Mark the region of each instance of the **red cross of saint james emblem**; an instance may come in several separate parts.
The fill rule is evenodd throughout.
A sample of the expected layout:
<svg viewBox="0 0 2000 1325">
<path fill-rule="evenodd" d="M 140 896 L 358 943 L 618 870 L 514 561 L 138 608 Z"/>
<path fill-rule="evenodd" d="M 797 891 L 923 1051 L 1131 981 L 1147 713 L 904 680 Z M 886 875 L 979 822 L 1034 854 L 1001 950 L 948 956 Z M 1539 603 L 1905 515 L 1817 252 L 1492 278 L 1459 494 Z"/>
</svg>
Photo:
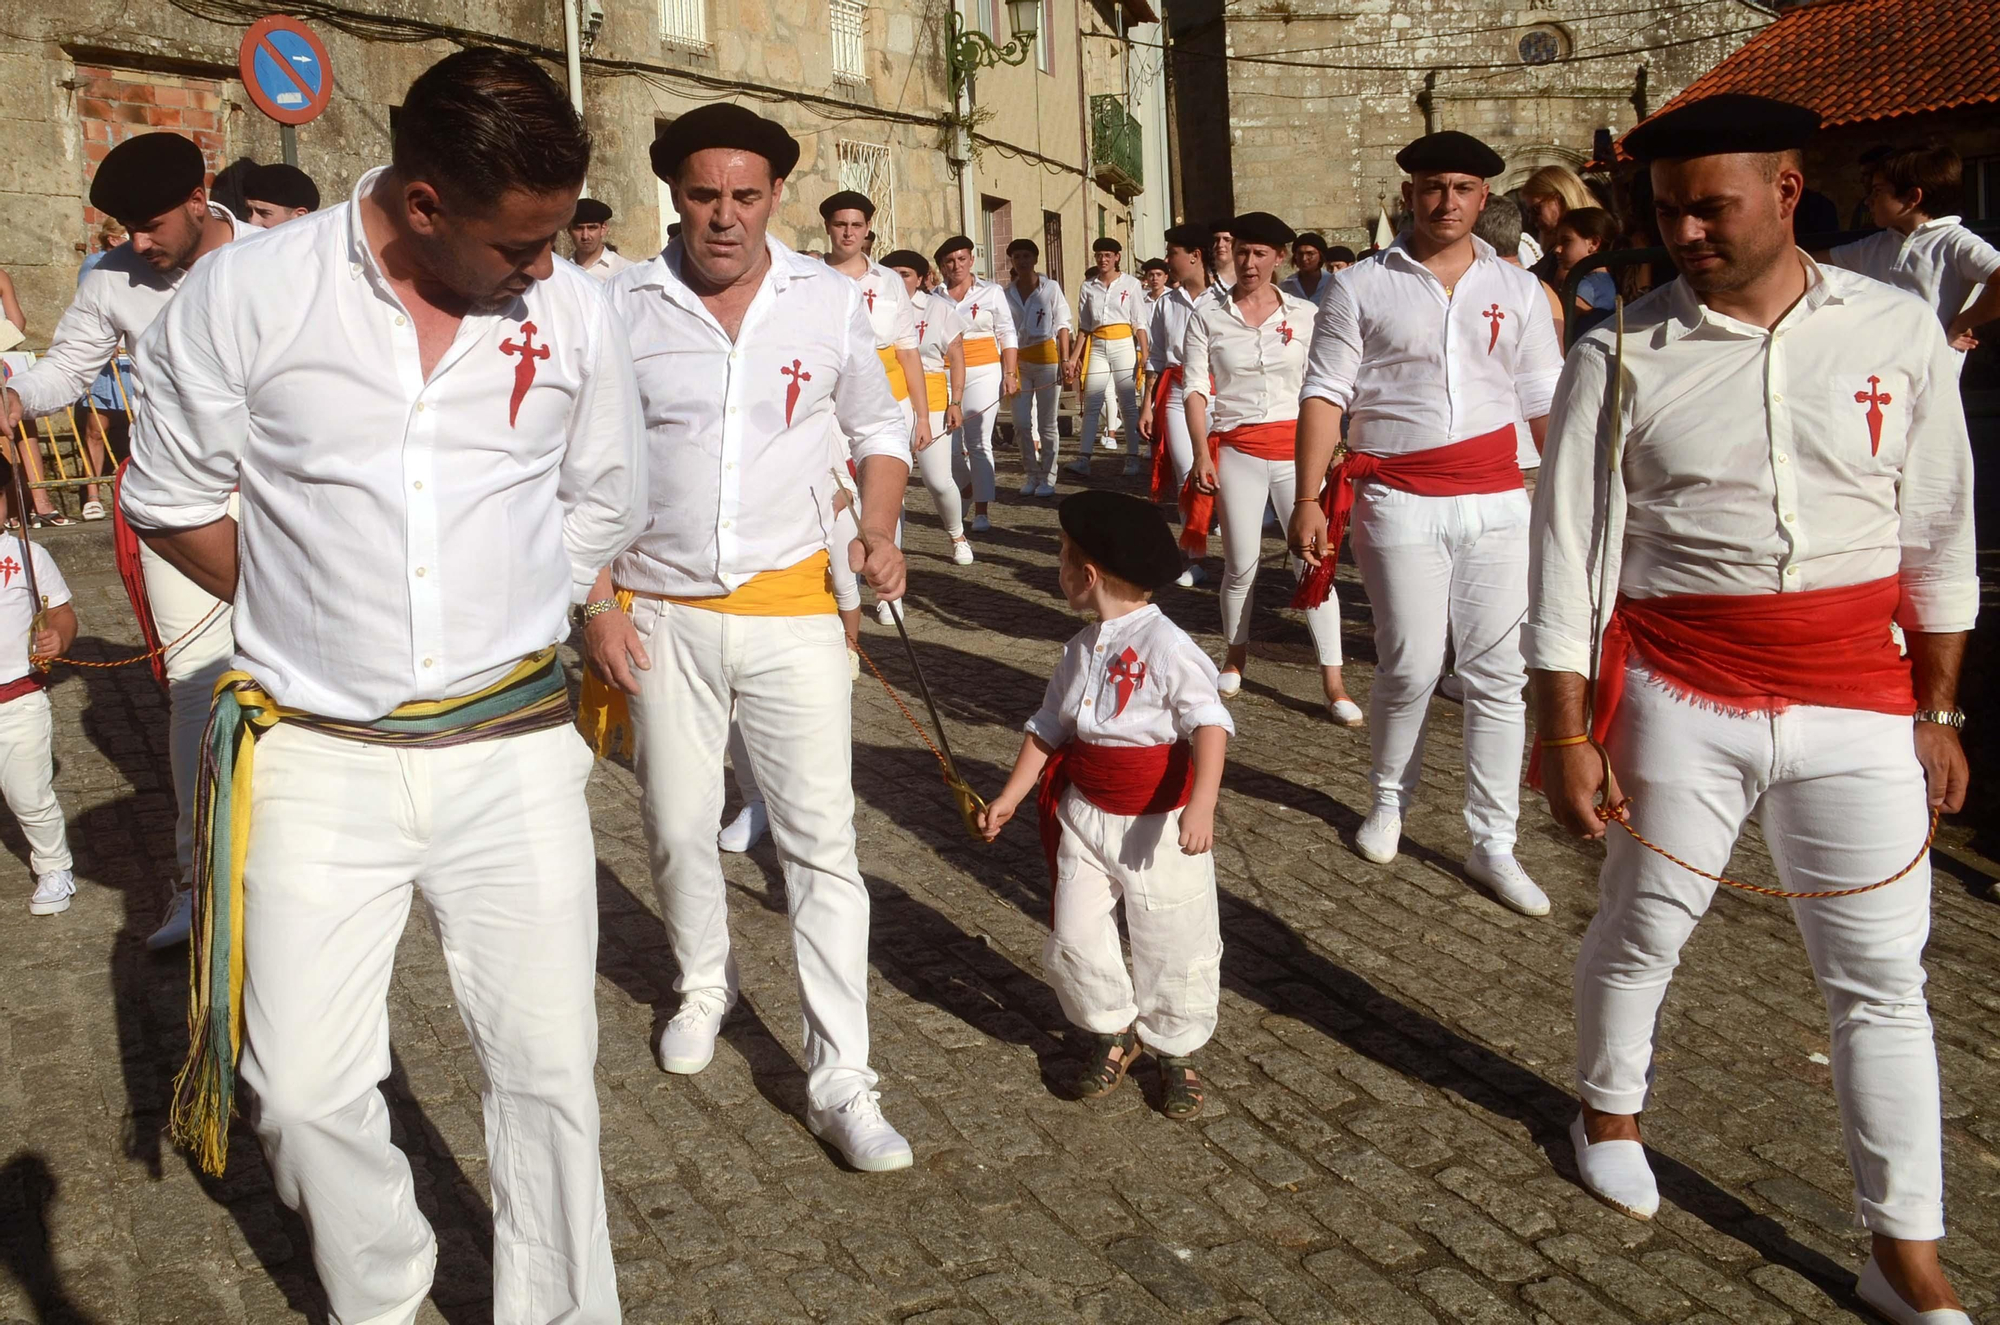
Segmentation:
<svg viewBox="0 0 2000 1325">
<path fill-rule="evenodd" d="M 794 359 L 790 366 L 780 366 L 780 372 L 789 379 L 786 390 L 785 414 L 786 426 L 791 426 L 794 409 L 800 394 L 802 382 L 811 380 L 811 373 L 802 370 L 802 360 Z"/>
<path fill-rule="evenodd" d="M 503 355 L 519 355 L 520 359 L 516 366 L 510 402 L 509 427 L 515 426 L 519 408 L 536 375 L 536 361 L 549 359 L 551 352 L 547 345 L 537 346 L 532 342 L 538 328 L 531 322 L 522 322 L 520 329 L 522 340 L 518 345 L 511 339 L 502 340 L 498 348 Z"/>
<path fill-rule="evenodd" d="M 873 313 L 876 295 L 874 289 L 864 289 L 864 296 L 869 312 Z"/>
<path fill-rule="evenodd" d="M 976 302 L 970 306 L 970 317 L 977 318 L 979 311 L 979 304 Z"/>
<path fill-rule="evenodd" d="M 916 335 L 919 341 L 923 340 L 928 324 L 927 320 L 921 320 L 916 323 Z"/>
<path fill-rule="evenodd" d="M 1122 714 L 1132 694 L 1143 686 L 1147 672 L 1146 664 L 1138 660 L 1135 652 L 1129 645 L 1109 663 L 1106 676 L 1114 683 L 1117 699 L 1113 717 Z"/>
<path fill-rule="evenodd" d="M 11 555 L 0 560 L 0 586 L 11 584 L 11 580 L 21 569 L 19 565 Z"/>
<path fill-rule="evenodd" d="M 1882 429 L 1885 416 L 1881 406 L 1892 403 L 1892 395 L 1880 390 L 1881 379 L 1875 375 L 1868 377 L 1869 390 L 1855 392 L 1855 402 L 1869 405 L 1866 416 L 1871 438 L 1871 455 L 1879 454 Z"/>
<path fill-rule="evenodd" d="M 1481 314 L 1490 321 L 1490 332 L 1488 354 L 1492 354 L 1496 346 L 1501 324 L 1505 319 L 1506 315 L 1497 302 Z"/>
<path fill-rule="evenodd" d="M 1281 320 L 1278 330 L 1283 344 L 1288 346 L 1291 342 L 1293 338 L 1293 330 L 1289 325 L 1288 321 Z"/>
</svg>

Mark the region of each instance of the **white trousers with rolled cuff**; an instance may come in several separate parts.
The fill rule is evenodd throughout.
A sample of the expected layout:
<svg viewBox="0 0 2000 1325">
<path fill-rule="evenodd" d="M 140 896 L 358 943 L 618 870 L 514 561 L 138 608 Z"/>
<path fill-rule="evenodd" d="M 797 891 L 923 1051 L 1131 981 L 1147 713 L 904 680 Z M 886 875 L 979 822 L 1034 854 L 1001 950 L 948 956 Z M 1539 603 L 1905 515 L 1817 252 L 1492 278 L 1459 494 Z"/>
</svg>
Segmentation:
<svg viewBox="0 0 2000 1325">
<path fill-rule="evenodd" d="M 1375 805 L 1403 811 L 1410 805 L 1420 779 L 1424 734 L 1431 696 L 1442 671 L 1447 634 L 1456 646 L 1456 670 L 1463 687 L 1463 746 L 1466 764 L 1465 821 L 1474 845 L 1495 852 L 1511 851 L 1515 839 L 1526 725 L 1525 670 L 1519 639 L 1528 601 L 1528 501 L 1521 491 L 1445 497 L 1420 496 L 1368 481 L 1359 485 L 1350 538 L 1374 614 L 1378 661 L 1370 701 L 1369 724 Z"/>
<path fill-rule="evenodd" d="M 1679 698 L 1635 666 L 1606 744 L 1636 831 L 1700 869 L 1722 873 L 1745 823 L 1756 818 L 1786 891 L 1820 891 L 1859 887 L 1893 875 L 1920 853 L 1928 823 L 1925 777 L 1914 753 L 1909 717 L 1798 705 L 1777 714 L 1734 715 Z M 1789 902 L 1828 1012 L 1831 1068 L 1860 1221 L 1870 1231 L 1898 1239 L 1933 1240 L 1943 1236 L 1940 1084 L 1921 961 L 1930 921 L 1931 872 L 1927 857 L 1898 882 L 1855 896 Z M 1710 904 L 1717 885 L 1647 849 L 1614 824 L 1608 831 L 1598 910 L 1583 941 L 1575 972 L 1579 1092 L 1593 1108 L 1622 1115 L 1645 1107 L 1661 1010 L 1681 949 Z"/>
<path fill-rule="evenodd" d="M 1013 398 L 1013 419 L 1016 441 L 1026 475 L 1038 484 L 1053 485 L 1059 458 L 1059 410 L 1062 381 L 1060 365 L 1024 363 L 1020 367 L 1022 388 Z"/>
<path fill-rule="evenodd" d="M 1142 445 L 1137 429 L 1138 405 L 1136 397 L 1136 340 L 1127 337 L 1114 339 L 1093 338 L 1089 351 L 1083 389 L 1081 457 L 1087 461 L 1096 450 L 1100 420 L 1106 408 L 1106 395 L 1114 390 L 1127 454 L 1135 457 L 1142 454 Z"/>
<path fill-rule="evenodd" d="M 1208 1041 L 1218 1019 L 1221 940 L 1213 853 L 1187 856 L 1179 848 L 1180 810 L 1138 817 L 1109 814 L 1071 788 L 1059 807 L 1064 832 L 1058 850 L 1053 927 L 1044 945 L 1043 965 L 1068 1020 L 1089 1031 L 1110 1034 L 1135 1025 L 1140 1041 L 1153 1052 L 1186 1057 Z M 1129 974 L 1120 943 L 1117 916 L 1121 901 L 1132 948 Z"/>
<path fill-rule="evenodd" d="M 595 1091 L 597 910 L 595 856 L 585 793 L 593 755 L 570 726 L 442 749 L 391 748 L 343 740 L 281 723 L 258 738 L 245 886 L 245 1042 L 239 1070 L 278 1194 L 311 1228 L 313 1259 L 337 1325 L 408 1325 L 429 1290 L 437 1250 L 378 1084 L 393 1071 L 387 998 L 415 887 L 424 891 L 461 1017 L 480 1065 L 494 1225 L 493 1318 L 497 1325 L 609 1325 L 620 1318 L 599 1158 L 599 1109 Z"/>
<path fill-rule="evenodd" d="M 727 892 L 715 835 L 725 796 L 720 772 L 732 709 L 764 798 L 786 883 L 801 1004 L 808 1094 L 814 1107 L 834 1107 L 876 1083 L 868 1064 L 867 980 L 870 901 L 858 867 L 853 826 L 851 687 L 839 618 L 831 614 L 785 617 L 746 617 L 640 598 L 632 619 L 653 660 L 630 704 L 654 879 L 679 973 L 676 992 L 734 1000 L 739 985 L 727 924 Z"/>
<path fill-rule="evenodd" d="M 1224 574 L 1219 595 L 1225 640 L 1231 647 L 1248 644 L 1254 585 L 1262 558 L 1265 510 L 1270 504 L 1289 515 L 1297 488 L 1293 462 L 1266 460 L 1224 444 L 1218 459 L 1218 505 L 1224 558 Z M 1325 602 L 1305 613 L 1320 666 L 1342 665 L 1338 595 L 1331 589 Z M 1290 557 L 1295 578 L 1304 574 L 1304 562 Z"/>
<path fill-rule="evenodd" d="M 231 606 L 211 596 L 142 543 L 140 550 L 141 567 L 149 605 L 162 646 L 168 646 L 164 658 L 169 704 L 169 769 L 176 802 L 176 851 L 180 887 L 191 882 L 194 832 L 193 806 L 202 740 L 211 708 L 215 684 L 228 668 L 234 649 Z"/>
<path fill-rule="evenodd" d="M 996 487 L 992 440 L 1002 398 L 1003 370 L 1001 364 L 983 364 L 966 368 L 961 428 L 948 439 L 955 482 L 962 488 L 969 487 L 975 503 L 990 503 L 995 499 Z"/>
<path fill-rule="evenodd" d="M 30 850 L 30 869 L 34 875 L 73 868 L 73 859 L 66 837 L 66 817 L 54 788 L 51 705 L 46 691 L 37 690 L 0 704 L 0 794 L 19 824 Z"/>
</svg>

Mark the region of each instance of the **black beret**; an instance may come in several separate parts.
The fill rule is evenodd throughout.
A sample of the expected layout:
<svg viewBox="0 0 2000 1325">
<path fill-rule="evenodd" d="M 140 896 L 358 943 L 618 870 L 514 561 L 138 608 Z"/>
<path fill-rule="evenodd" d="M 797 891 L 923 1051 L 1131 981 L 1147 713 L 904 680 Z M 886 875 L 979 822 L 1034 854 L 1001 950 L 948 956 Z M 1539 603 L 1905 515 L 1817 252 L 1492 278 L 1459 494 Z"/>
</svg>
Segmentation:
<svg viewBox="0 0 2000 1325">
<path fill-rule="evenodd" d="M 1008 244 L 1006 251 L 1009 258 L 1018 251 L 1025 251 L 1034 256 L 1039 257 L 1039 247 L 1033 240 L 1023 237 L 1017 237 Z"/>
<path fill-rule="evenodd" d="M 613 213 L 611 208 L 600 200 L 593 198 L 580 198 L 571 219 L 571 225 L 588 224 L 606 224 L 612 219 Z"/>
<path fill-rule="evenodd" d="M 1164 240 L 1169 245 L 1181 248 L 1189 252 L 1196 252 L 1206 248 L 1213 238 L 1207 227 L 1190 222 L 1169 227 L 1164 233 Z"/>
<path fill-rule="evenodd" d="M 1338 261 L 1353 264 L 1358 260 L 1355 252 L 1352 248 L 1342 245 L 1325 250 L 1325 257 L 1328 262 Z"/>
<path fill-rule="evenodd" d="M 1156 258 L 1149 258 L 1142 264 L 1141 270 L 1148 273 L 1156 271 L 1171 275 L 1171 269 L 1164 259 Z"/>
<path fill-rule="evenodd" d="M 975 247 L 973 242 L 969 237 L 962 235 L 955 235 L 942 242 L 934 252 L 933 257 L 940 265 L 946 256 L 959 251 L 973 251 Z"/>
<path fill-rule="evenodd" d="M 1230 229 L 1232 223 L 1229 218 L 1224 218 L 1209 224 L 1208 228 L 1212 239 L 1221 235 L 1233 235 Z"/>
<path fill-rule="evenodd" d="M 878 260 L 882 266 L 892 269 L 908 269 L 915 272 L 920 279 L 926 275 L 929 269 L 929 263 L 919 252 L 909 249 L 900 249 L 891 252 Z"/>
<path fill-rule="evenodd" d="M 876 210 L 875 204 L 866 195 L 854 190 L 842 190 L 830 195 L 821 202 L 818 209 L 823 220 L 830 220 L 833 215 L 841 210 L 859 210 L 866 220 L 871 222 Z"/>
<path fill-rule="evenodd" d="M 1276 249 L 1286 249 L 1297 236 L 1292 228 L 1275 215 L 1267 212 L 1253 211 L 1236 216 L 1228 227 L 1237 244 L 1260 244 Z"/>
<path fill-rule="evenodd" d="M 683 161 L 695 152 L 715 148 L 737 149 L 760 155 L 769 161 L 774 178 L 785 178 L 796 165 L 801 151 L 798 142 L 779 124 L 735 103 L 716 102 L 703 105 L 665 125 L 650 148 L 652 171 L 663 180 L 671 180 Z"/>
<path fill-rule="evenodd" d="M 1623 149 L 1642 164 L 1656 160 L 1742 153 L 1767 153 L 1802 148 L 1821 124 L 1819 115 L 1811 109 L 1778 100 L 1746 94 L 1730 93 L 1711 96 L 1667 110 L 1628 132 Z"/>
<path fill-rule="evenodd" d="M 244 198 L 288 208 L 302 208 L 309 211 L 317 210 L 320 204 L 320 194 L 314 182 L 300 168 L 280 163 L 257 165 L 246 173 L 241 187 Z"/>
<path fill-rule="evenodd" d="M 1123 249 L 1122 244 L 1115 238 L 1108 236 L 1100 236 L 1092 243 L 1092 253 L 1105 252 L 1122 253 Z"/>
<path fill-rule="evenodd" d="M 1128 494 L 1094 489 L 1074 494 L 1061 502 L 1058 513 L 1061 529 L 1087 558 L 1108 573 L 1150 592 L 1178 579 L 1183 570 L 1183 557 L 1173 533 L 1157 504 Z"/>
<path fill-rule="evenodd" d="M 1317 232 L 1302 232 L 1297 235 L 1294 240 L 1295 245 L 1309 246 L 1325 253 L 1328 247 L 1325 237 Z"/>
<path fill-rule="evenodd" d="M 130 228 L 150 221 L 182 203 L 206 181 L 204 155 L 192 140 L 171 132 L 153 132 L 132 137 L 114 147 L 99 165 L 90 187 L 90 204 Z"/>
<path fill-rule="evenodd" d="M 1404 147 L 1395 157 L 1396 165 L 1407 173 L 1432 172 L 1460 173 L 1486 178 L 1504 173 L 1506 163 L 1493 149 L 1475 137 L 1455 130 L 1444 130 L 1423 136 Z"/>
</svg>

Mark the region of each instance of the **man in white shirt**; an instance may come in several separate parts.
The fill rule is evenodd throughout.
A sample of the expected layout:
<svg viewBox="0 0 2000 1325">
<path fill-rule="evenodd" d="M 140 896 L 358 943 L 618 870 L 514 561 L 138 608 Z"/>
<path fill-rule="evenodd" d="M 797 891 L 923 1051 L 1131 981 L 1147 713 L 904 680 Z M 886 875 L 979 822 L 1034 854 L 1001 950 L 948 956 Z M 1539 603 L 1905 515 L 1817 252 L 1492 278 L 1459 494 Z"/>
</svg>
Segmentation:
<svg viewBox="0 0 2000 1325">
<path fill-rule="evenodd" d="M 4 393 L 7 432 L 16 434 L 21 419 L 60 411 L 80 398 L 123 346 L 128 350 L 165 309 L 193 265 L 246 231 L 234 217 L 207 198 L 203 153 L 190 139 L 161 131 L 137 136 L 117 145 L 100 164 L 91 184 L 92 204 L 124 225 L 131 236 L 85 274 L 45 353 L 29 371 L 13 376 Z M 141 626 L 166 647 L 163 664 L 169 703 L 169 766 L 176 802 L 177 885 L 148 946 L 157 950 L 188 940 L 193 894 L 194 796 L 202 738 L 215 684 L 226 668 L 233 646 L 230 605 L 206 592 L 149 547 L 140 546 L 138 574 L 127 579 L 145 586 L 132 597 Z M 134 410 L 142 410 L 144 380 L 137 372 L 125 382 Z"/>
<path fill-rule="evenodd" d="M 1279 284 L 1283 292 L 1316 304 L 1331 273 L 1326 268 L 1327 243 L 1324 237 L 1316 232 L 1306 232 L 1298 235 L 1292 247 L 1294 274 Z"/>
<path fill-rule="evenodd" d="M 1155 303 L 1148 323 L 1148 375 L 1151 382 L 1150 401 L 1139 417 L 1140 435 L 1155 446 L 1152 498 L 1161 501 L 1179 493 L 1193 471 L 1194 457 L 1184 409 L 1184 344 L 1187 328 L 1211 290 L 1204 254 L 1211 239 L 1205 227 L 1185 222 L 1165 231 L 1166 263 L 1172 283 Z M 1198 562 L 1190 559 L 1179 582 L 1185 588 L 1202 578 Z M 1170 460 L 1172 491 L 1167 490 Z"/>
<path fill-rule="evenodd" d="M 990 529 L 989 505 L 996 495 L 992 439 L 1001 401 L 1020 393 L 1019 337 L 1009 305 L 1000 287 L 974 273 L 975 249 L 969 237 L 958 235 L 945 240 L 933 253 L 941 279 L 940 292 L 951 298 L 964 325 L 965 395 L 961 402 L 962 419 L 953 441 L 953 470 L 973 503 L 972 533 L 982 533 Z"/>
<path fill-rule="evenodd" d="M 601 283 L 607 283 L 617 274 L 634 264 L 607 245 L 608 227 L 613 217 L 613 210 L 599 199 L 581 198 L 567 228 L 572 244 L 571 261 Z"/>
<path fill-rule="evenodd" d="M 825 263 L 855 281 L 861 290 L 865 311 L 875 336 L 876 348 L 895 396 L 911 420 L 913 445 L 927 446 L 930 435 L 929 411 L 916 409 L 914 402 L 923 373 L 917 343 L 914 313 L 900 276 L 870 256 L 874 233 L 869 227 L 876 209 L 872 200 L 858 191 L 842 190 L 824 198 L 819 206 L 830 244 Z"/>
<path fill-rule="evenodd" d="M 1069 304 L 1058 282 L 1038 272 L 1039 248 L 1031 239 L 1015 238 L 1007 248 L 1011 276 L 1004 290 L 1018 335 L 1021 388 L 1014 398 L 1013 424 L 1025 474 L 1019 495 L 1054 496 L 1059 449 L 1058 411 L 1066 364 L 1070 358 L 1074 325 Z"/>
<path fill-rule="evenodd" d="M 248 213 L 246 218 L 250 225 L 263 230 L 305 217 L 320 207 L 320 192 L 310 177 L 297 167 L 281 163 L 260 164 L 247 172 L 243 178 L 242 191 Z"/>
<path fill-rule="evenodd" d="M 1650 168 L 1662 238 L 1682 276 L 1628 308 L 1623 335 L 1601 326 L 1573 349 L 1553 406 L 1535 515 L 1533 588 L 1525 641 L 1538 707 L 1542 775 L 1556 819 L 1574 834 L 1607 840 L 1598 911 L 1583 942 L 1575 976 L 1580 1114 L 1570 1129 L 1585 1186 L 1627 1214 L 1649 1218 L 1660 1200 L 1637 1130 L 1650 1087 L 1656 1018 L 1682 947 L 1712 899 L 1715 882 L 1747 819 L 1759 821 L 1829 1010 L 1831 1067 L 1861 1221 L 1874 1237 L 1857 1293 L 1888 1321 L 1970 1325 L 1937 1262 L 1944 1229 L 1939 1080 L 1921 965 L 1931 912 L 1926 813 L 1959 809 L 1967 785 L 1954 686 L 1979 597 L 1972 523 L 1972 459 L 1949 350 L 1934 313 L 1909 295 L 1810 260 L 1793 245 L 1792 217 L 1804 188 L 1799 150 L 1818 122 L 1813 111 L 1732 93 L 1659 115 L 1627 136 L 1625 148 Z M 1904 627 L 1908 658 L 1894 646 L 1892 620 Z"/>
<path fill-rule="evenodd" d="M 1144 327 L 1139 326 L 1146 294 L 1137 279 L 1119 270 L 1123 249 L 1119 241 L 1106 235 L 1093 242 L 1095 266 L 1080 287 L 1078 301 L 1078 336 L 1065 367 L 1065 381 L 1082 386 L 1083 402 L 1079 456 L 1064 471 L 1088 478 L 1107 391 L 1115 386 L 1117 403 L 1126 438 L 1126 478 L 1138 475 L 1143 465 L 1138 427 L 1135 370 L 1147 352 Z"/>
<path fill-rule="evenodd" d="M 1352 502 L 1355 554 L 1373 605 L 1378 662 L 1369 716 L 1374 804 L 1356 837 L 1356 851 L 1379 864 L 1395 859 L 1405 811 L 1420 781 L 1424 726 L 1450 632 L 1464 697 L 1465 821 L 1472 840 L 1465 872 L 1504 904 L 1526 915 L 1547 915 L 1549 902 L 1514 858 L 1525 713 L 1519 634 L 1527 596 L 1528 510 L 1516 453 L 1521 418 L 1539 441 L 1561 359 L 1546 301 L 1531 274 L 1503 262 L 1471 232 L 1503 160 L 1482 142 L 1454 130 L 1418 138 L 1398 155 L 1412 228 L 1377 260 L 1336 273 L 1321 300 L 1302 394 L 1297 461 L 1299 497 L 1291 517 L 1291 547 L 1317 568 L 1294 605 L 1312 607 L 1329 590 L 1346 509 Z M 1342 413 L 1352 415 L 1347 457 L 1315 500 L 1341 437 Z"/>
<path fill-rule="evenodd" d="M 828 582 L 829 530 L 845 489 L 850 445 L 860 484 L 859 538 L 833 549 L 887 601 L 903 595 L 905 569 L 894 535 L 912 460 L 904 406 L 890 394 L 860 284 L 767 235 L 799 146 L 782 127 L 732 103 L 712 103 L 674 121 L 652 147 L 652 162 L 685 222 L 680 239 L 612 284 L 615 317 L 630 329 L 645 406 L 652 471 L 649 521 L 640 539 L 599 578 L 587 610 L 586 655 L 596 673 L 628 694 L 656 883 L 679 973 L 680 1008 L 655 1039 L 663 1070 L 696 1074 L 711 1062 L 720 1023 L 739 997 L 715 827 L 722 809 L 722 762 L 732 712 L 756 772 L 786 878 L 804 1026 L 809 1128 L 859 1170 L 907 1168 L 911 1147 L 882 1116 L 869 1059 L 867 1003 L 870 898 L 858 866 L 853 822 L 851 689 L 842 634 Z M 614 592 L 631 604 L 631 616 L 614 609 Z"/>
<path fill-rule="evenodd" d="M 594 761 L 573 727 L 556 647 L 597 572 L 644 524 L 645 452 L 630 350 L 600 290 L 551 250 L 586 176 L 590 139 L 563 91 L 525 56 L 473 48 L 445 58 L 417 79 L 401 104 L 391 166 L 364 174 L 351 201 L 209 257 L 133 350 L 146 393 L 121 502 L 154 549 L 236 610 L 236 668 L 218 689 L 200 794 L 207 840 L 199 853 L 195 1042 L 174 1103 L 173 1126 L 206 1169 L 221 1171 L 233 1085 L 231 1042 L 241 1035 L 241 1075 L 279 1197 L 303 1215 L 334 1320 L 408 1325 L 428 1294 L 437 1251 L 377 1083 L 392 1070 L 387 994 L 416 883 L 427 901 L 481 1074 L 494 1208 L 494 1319 L 615 1323 L 619 1310 L 599 1158 L 595 1065 L 596 868 L 585 788 Z M 248 815 L 246 856 L 230 846 Z"/>
</svg>

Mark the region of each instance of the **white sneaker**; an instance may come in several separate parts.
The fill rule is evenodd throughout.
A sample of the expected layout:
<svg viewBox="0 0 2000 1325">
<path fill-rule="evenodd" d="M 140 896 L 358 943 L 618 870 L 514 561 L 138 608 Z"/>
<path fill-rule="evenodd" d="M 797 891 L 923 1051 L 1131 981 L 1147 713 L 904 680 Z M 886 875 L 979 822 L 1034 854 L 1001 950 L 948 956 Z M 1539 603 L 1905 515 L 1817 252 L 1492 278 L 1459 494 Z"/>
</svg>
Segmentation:
<svg viewBox="0 0 2000 1325">
<path fill-rule="evenodd" d="M 754 800 L 746 803 L 735 818 L 718 833 L 718 846 L 722 851 L 734 853 L 748 852 L 762 839 L 768 829 L 768 811 L 764 800 Z"/>
<path fill-rule="evenodd" d="M 662 1027 L 655 1041 L 656 1059 L 664 1072 L 682 1075 L 694 1075 L 705 1069 L 712 1061 L 720 1026 L 732 1003 L 707 993 L 686 995 L 676 1015 Z"/>
<path fill-rule="evenodd" d="M 1150 471 L 1150 466 L 1140 458 L 1136 456 L 1128 458 L 1124 468 L 1124 477 L 1129 478 L 1137 477 Z"/>
<path fill-rule="evenodd" d="M 1972 1325 L 1971 1317 L 1965 1312 L 1953 1309 L 1937 1309 L 1921 1311 L 1907 1304 L 1890 1284 L 1872 1255 L 1859 1274 L 1855 1292 L 1861 1300 L 1894 1325 Z"/>
<path fill-rule="evenodd" d="M 1185 588 L 1192 588 L 1197 582 L 1196 568 L 1189 565 L 1174 582 L 1179 586 Z"/>
<path fill-rule="evenodd" d="M 1205 582 L 1206 578 L 1205 571 L 1198 563 L 1191 563 L 1184 573 L 1188 578 L 1189 585 L 1198 585 Z"/>
<path fill-rule="evenodd" d="M 54 915 L 67 910 L 75 890 L 73 875 L 70 869 L 58 869 L 45 872 L 37 876 L 35 889 L 31 897 L 29 910 L 32 915 Z"/>
<path fill-rule="evenodd" d="M 1038 488 L 1037 479 L 1032 475 L 1024 479 L 1018 490 L 1018 495 L 1027 496 L 1036 495 Z"/>
<path fill-rule="evenodd" d="M 1589 1143 L 1583 1118 L 1580 1112 L 1569 1128 L 1581 1180 L 1586 1189 L 1610 1206 L 1636 1219 L 1649 1220 L 1658 1212 L 1660 1201 L 1656 1180 L 1646 1159 L 1643 1143 L 1623 1140 Z"/>
<path fill-rule="evenodd" d="M 988 532 L 991 527 L 989 517 L 985 514 L 974 514 L 970 526 L 971 532 L 980 533 Z"/>
<path fill-rule="evenodd" d="M 191 932 L 193 893 L 191 886 L 176 889 L 166 914 L 161 923 L 145 942 L 149 950 L 158 951 L 187 942 Z"/>
<path fill-rule="evenodd" d="M 1085 478 L 1090 476 L 1090 466 L 1088 460 L 1080 459 L 1068 463 L 1061 467 L 1063 472 Z"/>
<path fill-rule="evenodd" d="M 889 600 L 879 600 L 876 607 L 875 616 L 879 623 L 886 626 L 892 626 L 896 623 L 894 611 Z"/>
<path fill-rule="evenodd" d="M 886 1172 L 910 1167 L 913 1159 L 910 1143 L 885 1120 L 878 1104 L 880 1092 L 863 1089 L 841 1105 L 828 1109 L 808 1108 L 807 1125 L 814 1135 L 838 1151 L 850 1166 L 863 1172 Z"/>
<path fill-rule="evenodd" d="M 1037 486 L 1034 495 L 1043 498 L 1053 497 L 1058 494 L 1053 482 L 1045 481 Z"/>
<path fill-rule="evenodd" d="M 1472 880 L 1490 892 L 1500 903 L 1521 914 L 1533 917 L 1547 916 L 1550 911 L 1549 899 L 1518 863 L 1510 850 L 1492 852 L 1476 846 L 1464 861 L 1465 871 Z"/>
<path fill-rule="evenodd" d="M 952 539 L 952 559 L 955 564 L 962 566 L 973 564 L 975 557 L 968 540 L 962 537 Z"/>
<path fill-rule="evenodd" d="M 1234 697 L 1240 692 L 1242 685 L 1242 677 L 1239 670 L 1222 670 L 1217 677 L 1217 689 L 1220 696 L 1224 698 Z"/>
<path fill-rule="evenodd" d="M 1356 832 L 1355 849 L 1363 858 L 1375 863 L 1385 865 L 1392 863 L 1398 855 L 1401 832 L 1401 820 L 1399 811 L 1383 806 L 1376 806 Z"/>
<path fill-rule="evenodd" d="M 1357 728 L 1365 725 L 1365 713 L 1351 698 L 1344 697 L 1338 700 L 1330 701 L 1327 705 L 1330 717 L 1336 725 L 1349 728 Z"/>
</svg>

